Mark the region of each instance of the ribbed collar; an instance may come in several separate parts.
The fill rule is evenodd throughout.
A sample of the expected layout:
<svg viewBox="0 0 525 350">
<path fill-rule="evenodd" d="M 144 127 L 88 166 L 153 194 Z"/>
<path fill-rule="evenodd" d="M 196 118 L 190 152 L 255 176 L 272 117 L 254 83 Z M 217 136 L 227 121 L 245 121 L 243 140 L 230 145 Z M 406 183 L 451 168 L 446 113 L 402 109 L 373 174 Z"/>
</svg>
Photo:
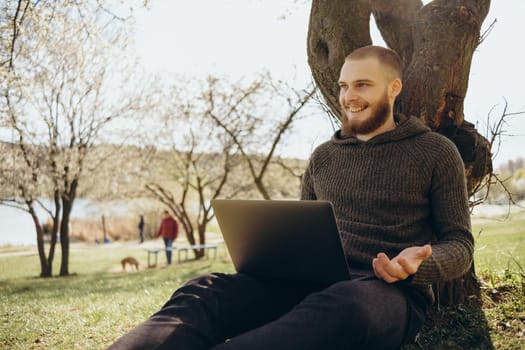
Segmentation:
<svg viewBox="0 0 525 350">
<path fill-rule="evenodd" d="M 397 141 L 415 136 L 430 131 L 430 129 L 426 126 L 416 117 L 406 117 L 400 114 L 394 116 L 397 125 L 395 129 L 386 132 L 375 136 L 367 141 L 363 141 L 359 140 L 353 136 L 342 136 L 341 129 L 336 131 L 332 138 L 332 142 L 339 144 L 379 144 Z"/>
</svg>

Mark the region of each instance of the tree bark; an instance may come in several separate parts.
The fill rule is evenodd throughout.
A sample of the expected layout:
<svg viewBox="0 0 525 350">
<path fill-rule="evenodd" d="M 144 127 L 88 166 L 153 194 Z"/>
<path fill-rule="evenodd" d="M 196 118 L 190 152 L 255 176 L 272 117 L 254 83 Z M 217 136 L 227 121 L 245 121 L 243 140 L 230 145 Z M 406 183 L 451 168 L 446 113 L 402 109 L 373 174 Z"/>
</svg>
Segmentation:
<svg viewBox="0 0 525 350">
<path fill-rule="evenodd" d="M 49 265 L 46 259 L 44 240 L 43 230 L 38 217 L 32 205 L 29 205 L 29 213 L 31 216 L 36 230 L 37 240 L 37 247 L 39 255 L 41 270 L 40 277 L 52 277 L 51 265 Z"/>
<path fill-rule="evenodd" d="M 69 253 L 70 249 L 69 230 L 69 225 L 70 217 L 73 206 L 74 201 L 76 197 L 76 190 L 78 186 L 78 180 L 74 179 L 71 183 L 71 185 L 68 192 L 62 195 L 62 219 L 60 225 L 60 239 L 62 251 L 62 256 L 60 270 L 60 276 L 69 276 Z"/>
<path fill-rule="evenodd" d="M 313 0 L 310 17 L 307 42 L 308 61 L 314 79 L 328 105 L 339 118 L 341 113 L 338 101 L 339 88 L 337 84 L 340 70 L 346 55 L 355 49 L 372 43 L 369 28 L 369 23 L 371 10 L 367 0 Z"/>
<path fill-rule="evenodd" d="M 467 90 L 472 56 L 479 42 L 481 25 L 488 12 L 490 0 L 466 0 L 458 1 L 435 0 L 418 10 L 414 24 L 413 36 L 414 54 L 404 72 L 404 88 L 399 100 L 398 111 L 404 114 L 419 116 L 431 129 L 448 137 L 456 144 L 465 164 L 469 194 L 473 195 L 473 190 L 492 169 L 490 146 L 487 140 L 479 134 L 471 123 L 465 121 L 463 106 Z"/>
<path fill-rule="evenodd" d="M 51 232 L 51 237 L 48 258 L 48 264 L 50 267 L 50 272 L 52 275 L 52 266 L 55 254 L 59 225 L 58 219 L 61 211 L 60 197 L 59 193 L 56 189 L 54 192 L 54 202 L 55 204 L 53 220 L 53 224 Z"/>
<path fill-rule="evenodd" d="M 63 200 L 63 206 L 62 219 L 60 225 L 60 235 L 61 251 L 61 255 L 60 276 L 69 276 L 69 252 L 70 248 L 69 233 L 68 227 L 71 208 L 71 203 L 65 202 L 65 204 Z"/>
</svg>

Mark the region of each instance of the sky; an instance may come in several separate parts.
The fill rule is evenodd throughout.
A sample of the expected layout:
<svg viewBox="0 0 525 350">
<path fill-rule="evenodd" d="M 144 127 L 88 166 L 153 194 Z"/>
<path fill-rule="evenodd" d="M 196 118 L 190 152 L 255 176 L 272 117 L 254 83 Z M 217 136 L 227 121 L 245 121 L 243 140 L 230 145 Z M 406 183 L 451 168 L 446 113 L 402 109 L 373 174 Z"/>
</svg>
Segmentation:
<svg viewBox="0 0 525 350">
<path fill-rule="evenodd" d="M 274 77 L 285 79 L 295 79 L 299 82 L 309 82 L 311 73 L 307 65 L 306 42 L 309 15 L 309 2 L 289 0 L 151 0 L 149 10 L 136 10 L 137 22 L 136 51 L 148 72 L 165 74 L 173 73 L 187 76 L 204 77 L 209 74 L 235 78 L 252 75 L 267 69 Z M 487 119 L 492 108 L 490 125 L 498 120 L 506 99 L 509 112 L 525 111 L 525 90 L 521 86 L 525 78 L 525 70 L 522 63 L 525 58 L 525 47 L 515 40 L 523 35 L 522 16 L 525 11 L 525 0 L 493 0 L 489 14 L 485 20 L 482 32 L 496 19 L 496 24 L 474 55 L 464 109 L 466 119 L 477 125 L 480 134 L 487 135 Z M 332 126 L 325 116 L 312 116 L 291 134 L 283 154 L 306 159 L 315 146 L 330 137 L 333 131 Z M 525 114 L 510 118 L 506 129 L 507 133 L 515 136 L 502 138 L 502 146 L 494 161 L 496 166 L 505 162 L 522 156 L 525 145 Z M 373 30 L 372 35 L 374 44 L 384 45 L 377 31 Z"/>
</svg>

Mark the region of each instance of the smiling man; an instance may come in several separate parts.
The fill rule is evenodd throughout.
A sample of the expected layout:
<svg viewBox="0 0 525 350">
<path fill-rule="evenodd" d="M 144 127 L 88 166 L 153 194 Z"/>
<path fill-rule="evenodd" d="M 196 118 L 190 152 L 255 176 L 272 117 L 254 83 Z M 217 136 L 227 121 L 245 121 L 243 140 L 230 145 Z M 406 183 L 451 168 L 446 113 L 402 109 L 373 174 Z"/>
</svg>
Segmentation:
<svg viewBox="0 0 525 350">
<path fill-rule="evenodd" d="M 368 46 L 356 50 L 345 59 L 339 79 L 341 108 L 343 112 L 342 129 L 313 152 L 303 177 L 301 200 L 326 200 L 332 202 L 352 279 L 325 286 L 279 280 L 272 280 L 244 274 L 209 274 L 196 278 L 178 289 L 160 311 L 117 341 L 110 349 L 205 349 L 296 350 L 397 349 L 404 342 L 413 338 L 424 321 L 425 310 L 434 301 L 430 283 L 459 277 L 468 270 L 472 262 L 473 245 L 463 164 L 454 144 L 439 134 L 432 132 L 416 118 L 393 114 L 394 101 L 402 89 L 400 59 L 393 50 L 375 46 Z"/>
<path fill-rule="evenodd" d="M 303 178 L 302 199 L 328 200 L 333 203 L 349 265 L 356 274 L 373 275 L 372 279 L 350 283 L 346 287 L 345 295 L 367 295 L 360 301 L 372 312 L 355 315 L 369 321 L 367 331 L 370 339 L 349 344 L 359 344 L 356 348 L 390 348 L 385 341 L 390 340 L 392 348 L 397 348 L 404 332 L 405 339 L 411 338 L 423 322 L 426 308 L 433 302 L 432 283 L 457 278 L 469 269 L 472 262 L 473 244 L 463 163 L 454 144 L 443 136 L 431 131 L 416 118 L 394 114 L 394 103 L 402 88 L 402 67 L 400 58 L 393 50 L 376 46 L 367 46 L 356 50 L 347 56 L 341 70 L 338 83 L 340 87 L 339 100 L 342 112 L 342 129 L 336 132 L 331 140 L 319 146 L 312 155 Z M 376 316 L 382 321 L 375 325 Z"/>
<path fill-rule="evenodd" d="M 340 88 L 339 102 L 343 111 L 342 130 L 340 135 L 353 137 L 361 141 L 367 141 L 378 135 L 394 130 L 398 122 L 394 119 L 393 105 L 402 88 L 401 76 L 402 68 L 399 56 L 394 51 L 376 46 L 369 46 L 356 50 L 346 57 L 345 62 L 342 66 L 338 83 Z M 380 253 L 373 261 L 373 265 L 376 276 L 388 282 L 394 282 L 405 279 L 416 272 L 421 262 L 430 256 L 432 252 L 431 246 L 427 244 L 422 247 L 413 247 L 404 251 L 402 255 L 390 262 L 386 254 Z M 417 133 L 421 131 L 417 127 L 412 130 Z"/>
</svg>

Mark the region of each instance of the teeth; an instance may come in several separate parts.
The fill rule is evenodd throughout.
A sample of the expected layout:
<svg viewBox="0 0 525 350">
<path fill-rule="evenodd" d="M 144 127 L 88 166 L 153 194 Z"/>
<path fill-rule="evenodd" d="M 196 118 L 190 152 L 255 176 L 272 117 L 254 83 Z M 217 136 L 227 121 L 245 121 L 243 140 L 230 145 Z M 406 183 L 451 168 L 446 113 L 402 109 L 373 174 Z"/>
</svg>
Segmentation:
<svg viewBox="0 0 525 350">
<path fill-rule="evenodd" d="M 355 113 L 357 113 L 362 111 L 367 108 L 365 107 L 367 106 L 365 106 L 355 109 L 350 108 L 350 112 Z"/>
</svg>

